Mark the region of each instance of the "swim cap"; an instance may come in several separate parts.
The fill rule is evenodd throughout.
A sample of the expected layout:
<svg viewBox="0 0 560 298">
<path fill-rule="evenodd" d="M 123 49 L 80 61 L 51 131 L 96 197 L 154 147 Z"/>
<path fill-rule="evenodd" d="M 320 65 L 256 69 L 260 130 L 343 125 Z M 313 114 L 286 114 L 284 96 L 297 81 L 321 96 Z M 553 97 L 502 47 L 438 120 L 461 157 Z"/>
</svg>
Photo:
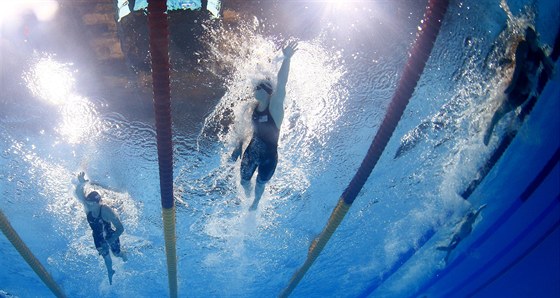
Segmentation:
<svg viewBox="0 0 560 298">
<path fill-rule="evenodd" d="M 256 90 L 258 90 L 262 89 L 270 95 L 271 95 L 273 91 L 272 85 L 269 80 L 264 80 L 260 82 L 259 83 L 256 87 Z"/>
<path fill-rule="evenodd" d="M 86 201 L 95 202 L 99 202 L 101 199 L 101 197 L 99 193 L 95 191 L 89 193 L 86 198 Z"/>
</svg>

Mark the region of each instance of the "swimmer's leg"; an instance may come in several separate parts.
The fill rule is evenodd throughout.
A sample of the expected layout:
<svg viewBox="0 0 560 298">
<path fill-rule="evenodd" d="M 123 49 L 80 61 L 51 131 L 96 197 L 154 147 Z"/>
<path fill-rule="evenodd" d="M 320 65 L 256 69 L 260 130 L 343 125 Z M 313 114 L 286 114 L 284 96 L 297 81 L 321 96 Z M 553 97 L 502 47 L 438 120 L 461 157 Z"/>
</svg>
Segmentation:
<svg viewBox="0 0 560 298">
<path fill-rule="evenodd" d="M 275 171 L 277 164 L 278 158 L 276 152 L 273 152 L 267 159 L 263 160 L 259 166 L 258 171 L 255 188 L 255 197 L 253 203 L 250 208 L 251 211 L 257 209 L 260 200 L 264 192 L 265 186 L 267 182 L 271 179 Z"/>
<path fill-rule="evenodd" d="M 445 263 L 447 264 L 451 253 L 452 251 L 453 250 L 449 250 L 448 252 L 447 250 L 447 253 L 444 259 Z"/>
<path fill-rule="evenodd" d="M 253 175 L 258 166 L 257 161 L 257 155 L 254 151 L 254 146 L 252 141 L 248 148 L 243 155 L 240 168 L 241 185 L 244 187 L 245 195 L 248 199 L 251 193 L 251 186 L 250 182 Z"/>
<path fill-rule="evenodd" d="M 241 184 L 244 190 L 245 196 L 248 197 L 250 196 L 251 192 L 251 185 L 250 180 L 241 179 Z"/>
<path fill-rule="evenodd" d="M 122 259 L 123 262 L 127 262 L 128 259 L 126 253 L 123 251 L 122 251 L 119 253 L 114 255 Z"/>
<path fill-rule="evenodd" d="M 494 114 L 490 123 L 486 131 L 484 136 L 484 140 L 483 140 L 485 145 L 488 145 L 490 139 L 495 126 L 501 119 L 503 116 L 514 109 L 509 103 L 505 102 L 498 108 L 498 109 Z"/>
<path fill-rule="evenodd" d="M 488 145 L 491 136 L 495 126 L 499 120 L 504 116 L 502 115 L 504 114 L 500 113 L 500 108 L 493 116 L 491 121 L 485 133 L 483 141 L 485 145 Z"/>
<path fill-rule="evenodd" d="M 265 189 L 266 182 L 260 183 L 262 182 L 257 181 L 255 187 L 255 197 L 253 202 L 249 210 L 251 210 L 252 211 L 257 209 L 259 202 L 264 192 L 264 187 Z"/>
<path fill-rule="evenodd" d="M 109 253 L 108 252 L 104 255 L 103 256 L 107 270 L 108 274 L 109 281 L 112 286 L 112 278 L 115 272 L 112 267 L 112 260 Z"/>
<path fill-rule="evenodd" d="M 126 253 L 122 250 L 121 251 L 120 243 L 120 239 L 118 238 L 110 245 L 111 249 L 111 250 L 115 256 L 121 258 L 123 262 L 126 262 L 128 260 L 127 257 Z"/>
</svg>

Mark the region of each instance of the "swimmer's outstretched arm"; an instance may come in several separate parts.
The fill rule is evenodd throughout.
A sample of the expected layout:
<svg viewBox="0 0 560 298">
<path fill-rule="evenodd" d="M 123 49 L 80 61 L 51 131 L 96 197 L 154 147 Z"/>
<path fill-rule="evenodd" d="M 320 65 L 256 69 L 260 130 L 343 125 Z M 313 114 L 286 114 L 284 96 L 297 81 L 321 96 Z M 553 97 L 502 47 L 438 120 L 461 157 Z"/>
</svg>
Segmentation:
<svg viewBox="0 0 560 298">
<path fill-rule="evenodd" d="M 284 58 L 281 66 L 277 76 L 277 82 L 276 99 L 282 99 L 282 102 L 285 97 L 286 91 L 286 87 L 288 80 L 290 66 L 291 58 L 297 50 L 297 45 L 298 45 L 296 41 L 291 41 L 283 50 Z"/>
<path fill-rule="evenodd" d="M 90 180 L 85 179 L 85 174 L 84 172 L 80 172 L 77 177 L 77 181 L 75 189 L 75 196 L 83 203 L 85 203 L 86 199 L 84 189 L 85 184 Z"/>
<path fill-rule="evenodd" d="M 78 193 L 76 194 L 80 200 L 80 196 L 81 197 L 85 200 L 85 196 L 84 187 L 86 183 L 89 183 L 89 185 L 94 186 L 107 190 L 120 193 L 123 193 L 124 191 L 120 189 L 113 187 L 97 182 L 93 182 L 87 179 L 85 179 L 85 173 L 81 171 L 78 175 L 78 182 L 76 186 Z M 79 188 L 81 189 L 78 191 L 78 187 Z"/>
<path fill-rule="evenodd" d="M 288 44 L 283 50 L 284 58 L 277 77 L 277 85 L 276 89 L 271 96 L 269 106 L 269 110 L 278 128 L 280 128 L 284 115 L 284 103 L 286 95 L 286 87 L 288 79 L 291 58 L 297 50 L 297 42 L 293 41 Z"/>
</svg>

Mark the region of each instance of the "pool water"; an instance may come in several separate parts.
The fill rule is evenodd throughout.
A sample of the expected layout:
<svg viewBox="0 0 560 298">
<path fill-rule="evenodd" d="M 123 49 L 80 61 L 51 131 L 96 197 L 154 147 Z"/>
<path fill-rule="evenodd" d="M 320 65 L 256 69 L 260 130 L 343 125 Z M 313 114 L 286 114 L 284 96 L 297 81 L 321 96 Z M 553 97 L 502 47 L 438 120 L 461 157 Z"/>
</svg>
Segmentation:
<svg viewBox="0 0 560 298">
<path fill-rule="evenodd" d="M 338 200 L 360 164 L 384 116 L 403 69 L 426 3 L 412 5 L 407 1 L 302 1 L 253 3 L 251 13 L 240 14 L 237 26 L 209 26 L 203 40 L 206 51 L 200 61 L 200 70 L 220 77 L 225 93 L 204 103 L 204 116 L 199 122 L 189 107 L 189 92 L 180 89 L 173 92 L 174 192 L 176 202 L 179 297 L 277 297 L 306 258 L 309 245 L 322 230 Z M 560 294 L 559 218 L 560 170 L 558 165 L 560 93 L 558 73 L 550 80 L 526 121 L 519 123 L 513 113 L 502 119 L 487 147 L 482 143 L 483 133 L 513 71 L 506 61 L 527 24 L 536 26 L 541 44 L 553 45 L 560 23 L 559 1 L 480 1 L 451 2 L 430 58 L 404 114 L 371 176 L 327 246 L 291 296 L 295 297 L 554 297 Z M 106 86 L 78 56 L 62 55 L 32 35 L 25 42 L 7 34 L 9 27 L 4 24 L 2 46 L 2 90 L 0 116 L 0 207 L 21 237 L 69 297 L 157 297 L 169 295 L 162 224 L 155 130 L 152 107 L 132 84 L 125 84 L 126 93 Z M 274 78 L 282 60 L 280 48 L 288 38 L 299 39 L 299 48 L 292 60 L 279 147 L 279 164 L 256 212 L 247 212 L 253 198 L 246 198 L 239 184 L 239 164 L 228 160 L 236 138 L 247 133 L 246 108 L 252 101 L 251 85 L 264 76 Z M 79 171 L 85 171 L 91 180 L 105 186 L 98 188 L 105 201 L 117 211 L 126 229 L 120 240 L 128 255 L 128 263 L 115 258 L 113 285 L 109 285 L 105 267 L 94 246 L 82 206 L 73 196 L 73 181 Z M 53 295 L 3 235 L 0 239 L 0 296 L 41 297 Z M 446 258 L 437 247 L 448 243 L 457 224 L 469 211 L 486 204 L 470 235 Z M 508 130 L 518 132 L 508 149 L 466 201 L 460 194 L 474 181 Z M 139 93 L 138 98 L 122 95 Z"/>
</svg>

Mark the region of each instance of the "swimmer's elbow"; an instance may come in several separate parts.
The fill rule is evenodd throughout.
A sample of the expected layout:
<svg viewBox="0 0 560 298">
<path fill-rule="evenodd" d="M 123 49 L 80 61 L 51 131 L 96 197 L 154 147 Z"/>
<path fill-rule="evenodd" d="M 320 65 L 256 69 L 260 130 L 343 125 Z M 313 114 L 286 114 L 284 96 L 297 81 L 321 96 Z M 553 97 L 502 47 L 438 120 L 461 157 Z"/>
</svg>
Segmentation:
<svg viewBox="0 0 560 298">
<path fill-rule="evenodd" d="M 120 221 L 117 221 L 112 224 L 114 225 L 116 229 L 115 233 L 117 236 L 117 237 L 121 235 L 124 231 L 124 227 Z"/>
</svg>

